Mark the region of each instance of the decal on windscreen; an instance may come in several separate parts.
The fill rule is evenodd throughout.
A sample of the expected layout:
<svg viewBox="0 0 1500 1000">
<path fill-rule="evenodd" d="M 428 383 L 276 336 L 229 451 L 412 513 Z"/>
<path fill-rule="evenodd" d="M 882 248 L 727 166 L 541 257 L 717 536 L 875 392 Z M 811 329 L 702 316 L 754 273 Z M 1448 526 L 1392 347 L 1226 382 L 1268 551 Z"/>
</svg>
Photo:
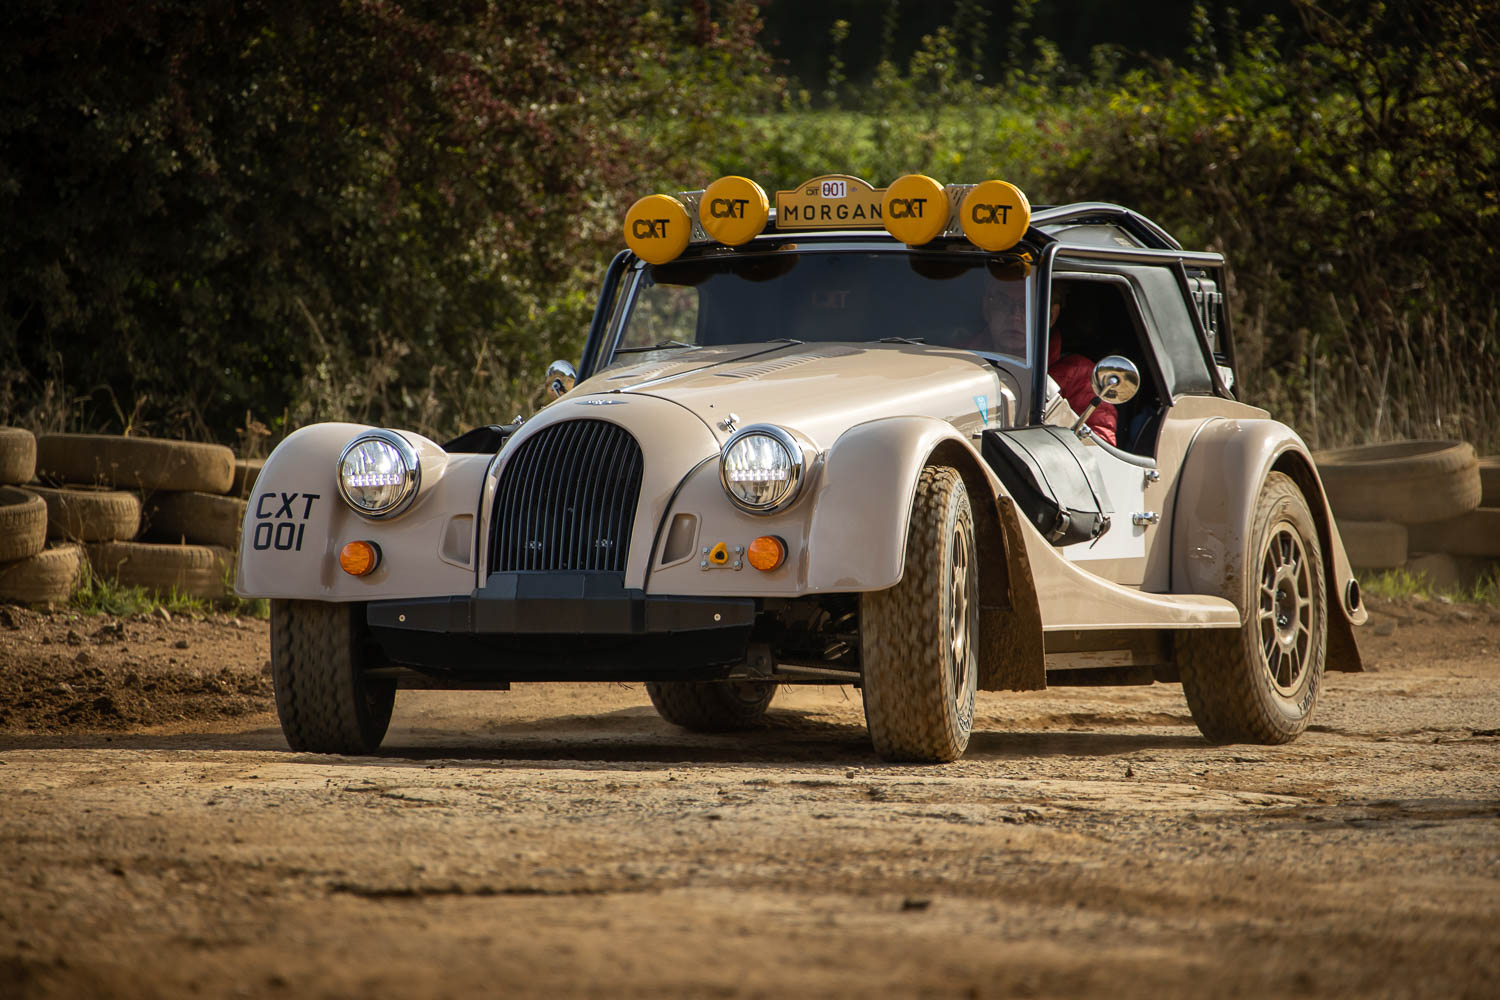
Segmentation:
<svg viewBox="0 0 1500 1000">
<path fill-rule="evenodd" d="M 985 426 L 989 426 L 988 405 L 988 399 L 987 395 L 982 394 L 973 396 L 973 401 L 976 406 Z"/>
</svg>

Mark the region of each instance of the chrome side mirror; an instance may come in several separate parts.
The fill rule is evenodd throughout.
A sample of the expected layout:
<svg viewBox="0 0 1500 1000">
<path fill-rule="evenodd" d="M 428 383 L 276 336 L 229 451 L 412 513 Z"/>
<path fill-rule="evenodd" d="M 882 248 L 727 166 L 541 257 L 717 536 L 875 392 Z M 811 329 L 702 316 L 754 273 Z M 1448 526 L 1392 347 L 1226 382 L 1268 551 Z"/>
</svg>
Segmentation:
<svg viewBox="0 0 1500 1000">
<path fill-rule="evenodd" d="M 1117 355 L 1110 355 L 1100 360 L 1094 367 L 1091 380 L 1093 391 L 1101 401 L 1113 404 L 1123 404 L 1133 398 L 1140 388 L 1140 374 L 1134 363 L 1127 358 Z"/>
<path fill-rule="evenodd" d="M 559 397 L 572 389 L 577 381 L 577 372 L 571 363 L 565 360 L 555 360 L 549 366 L 546 373 L 547 389 L 554 398 Z"/>
<path fill-rule="evenodd" d="M 1092 432 L 1086 425 L 1087 420 L 1101 403 L 1122 404 L 1134 398 L 1140 387 L 1140 374 L 1134 363 L 1123 356 L 1109 355 L 1097 362 L 1092 370 L 1091 383 L 1095 397 L 1078 417 L 1071 430 L 1081 438 L 1086 437 Z"/>
</svg>

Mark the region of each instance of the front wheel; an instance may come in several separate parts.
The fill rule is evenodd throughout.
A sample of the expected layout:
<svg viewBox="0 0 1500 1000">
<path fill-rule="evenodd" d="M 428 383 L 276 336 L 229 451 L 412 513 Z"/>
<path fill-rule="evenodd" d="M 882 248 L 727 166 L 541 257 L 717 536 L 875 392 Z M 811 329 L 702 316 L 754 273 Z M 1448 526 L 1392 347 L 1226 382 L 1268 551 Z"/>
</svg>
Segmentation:
<svg viewBox="0 0 1500 1000">
<path fill-rule="evenodd" d="M 310 601 L 272 600 L 271 609 L 272 674 L 277 710 L 285 738 L 293 750 L 323 753 L 366 754 L 378 749 L 388 727 L 394 703 L 394 681 L 372 681 L 365 676 L 371 639 L 363 616 L 363 605 Z"/>
<path fill-rule="evenodd" d="M 1307 728 L 1320 688 L 1325 666 L 1327 631 L 1325 573 L 1316 527 L 1305 499 L 1293 480 L 1281 473 L 1271 473 L 1263 486 L 1250 523 L 1251 543 L 1237 582 L 1242 591 L 1244 622 L 1237 631 L 1215 630 L 1184 634 L 1178 643 L 1178 667 L 1191 714 L 1205 737 L 1212 743 L 1289 743 Z"/>
<path fill-rule="evenodd" d="M 930 465 L 921 472 L 910 516 L 903 577 L 895 587 L 861 596 L 860 619 L 863 698 L 867 726 L 877 754 L 890 761 L 943 762 L 959 759 L 968 745 L 974 715 L 978 656 L 978 576 L 973 516 L 967 492 L 957 469 Z"/>
</svg>

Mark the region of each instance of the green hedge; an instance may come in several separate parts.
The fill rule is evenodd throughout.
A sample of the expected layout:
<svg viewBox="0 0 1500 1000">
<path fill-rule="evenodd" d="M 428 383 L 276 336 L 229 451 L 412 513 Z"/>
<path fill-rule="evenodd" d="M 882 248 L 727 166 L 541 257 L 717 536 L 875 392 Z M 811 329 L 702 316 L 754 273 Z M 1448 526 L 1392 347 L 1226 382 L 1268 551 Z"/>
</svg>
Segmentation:
<svg viewBox="0 0 1500 1000">
<path fill-rule="evenodd" d="M 1246 396 L 1293 423 L 1315 446 L 1419 435 L 1468 438 L 1486 452 L 1500 451 L 1497 152 L 1500 0 L 1303 4 L 1295 33 L 1274 24 L 1216 39 L 1201 11 L 1188 59 L 1125 72 L 1120 54 L 1101 47 L 1088 67 L 1071 66 L 1028 29 L 1036 0 L 1021 0 L 1005 24 L 986 25 L 981 5 L 961 5 L 965 23 L 928 36 L 905 66 L 884 61 L 871 84 L 851 87 L 836 54 L 818 94 L 784 85 L 758 41 L 754 4 L 596 3 L 580 0 L 397 6 L 354 1 L 305 9 L 259 2 L 152 0 L 121 16 L 113 5 L 17 0 L 0 12 L 0 149 L 25 151 L 0 162 L 0 421 L 47 429 L 144 430 L 229 440 L 334 417 L 414 426 L 437 436 L 532 409 L 547 360 L 576 354 L 624 206 L 644 192 L 696 187 L 726 172 L 749 174 L 771 191 L 823 172 L 851 172 L 881 185 L 910 170 L 957 182 L 1000 176 L 1020 184 L 1036 203 L 1114 200 L 1154 217 L 1191 246 L 1224 250 L 1232 264 L 1230 300 Z M 978 80 L 979 38 L 1009 51 L 1011 72 L 996 82 Z"/>
</svg>

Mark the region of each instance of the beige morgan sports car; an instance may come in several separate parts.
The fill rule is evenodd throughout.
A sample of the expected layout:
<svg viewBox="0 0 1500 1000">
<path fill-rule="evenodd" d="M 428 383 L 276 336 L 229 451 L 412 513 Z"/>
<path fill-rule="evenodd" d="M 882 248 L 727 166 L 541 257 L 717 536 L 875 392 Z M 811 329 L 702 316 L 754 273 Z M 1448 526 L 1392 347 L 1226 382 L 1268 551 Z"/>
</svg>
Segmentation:
<svg viewBox="0 0 1500 1000">
<path fill-rule="evenodd" d="M 1196 724 L 1211 742 L 1286 743 L 1309 725 L 1325 669 L 1360 670 L 1352 628 L 1366 616 L 1314 464 L 1295 431 L 1236 399 L 1221 255 L 1189 251 L 1139 213 L 1101 202 L 1037 208 L 1002 180 L 952 186 L 911 174 L 882 189 L 836 174 L 769 196 L 753 180 L 726 176 L 702 191 L 642 198 L 625 217 L 626 246 L 609 267 L 580 364 L 554 363 L 546 377 L 555 399 L 531 418 L 438 443 L 409 431 L 327 422 L 291 433 L 264 463 L 243 528 L 237 593 L 271 600 L 274 687 L 282 728 L 293 749 L 366 754 L 381 745 L 399 688 L 505 689 L 515 681 L 641 681 L 667 723 L 708 733 L 756 726 L 782 684 L 845 684 L 860 688 L 874 751 L 890 761 L 953 761 L 966 750 L 977 691 L 1180 682 Z M 1059 389 L 1061 361 L 1078 375 L 1072 394 Z"/>
</svg>

